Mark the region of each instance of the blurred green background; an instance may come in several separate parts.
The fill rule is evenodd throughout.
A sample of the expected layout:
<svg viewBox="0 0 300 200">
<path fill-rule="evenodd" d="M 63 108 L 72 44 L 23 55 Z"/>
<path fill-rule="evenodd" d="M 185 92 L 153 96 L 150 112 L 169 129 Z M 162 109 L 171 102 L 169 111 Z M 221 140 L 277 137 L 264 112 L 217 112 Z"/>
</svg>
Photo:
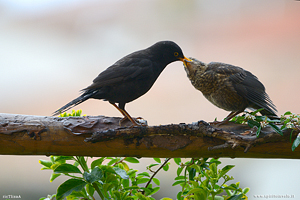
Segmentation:
<svg viewBox="0 0 300 200">
<path fill-rule="evenodd" d="M 182 48 L 185 56 L 196 58 L 204 62 L 218 61 L 240 66 L 256 75 L 266 88 L 267 92 L 277 107 L 279 116 L 289 110 L 295 113 L 300 113 L 298 88 L 300 81 L 299 77 L 300 49 L 300 2 L 291 0 L 188 0 L 184 1 L 164 0 L 39 0 L 0 0 L 0 112 L 31 115 L 48 115 L 79 95 L 79 90 L 88 86 L 97 75 L 120 58 L 134 51 L 143 49 L 161 40 L 173 40 Z M 200 120 L 211 121 L 215 118 L 222 119 L 229 113 L 214 106 L 205 99 L 199 91 L 195 90 L 187 78 L 181 62 L 174 62 L 166 68 L 148 93 L 125 107 L 132 116 L 145 118 L 150 125 L 177 123 L 189 123 Z M 300 175 L 298 160 L 269 159 L 238 159 L 222 158 L 223 163 L 237 165 L 229 174 L 235 177 L 235 181 L 240 181 L 242 187 L 250 187 L 249 199 L 253 199 L 253 195 L 294 195 L 297 199 L 300 195 L 297 183 Z M 51 194 L 64 179 L 60 178 L 51 183 L 49 181 L 51 171 L 41 171 L 38 159 L 49 159 L 45 156 L 0 156 L 0 199 L 6 195 L 21 195 L 22 199 L 30 200 Z M 84 114 L 93 115 L 120 116 L 119 112 L 105 101 L 90 100 L 75 108 L 82 109 Z M 175 198 L 179 188 L 171 187 L 176 173 L 172 164 L 169 172 L 157 174 L 163 185 L 155 197 L 158 199 L 166 196 Z M 143 170 L 152 160 L 143 158 L 141 164 L 130 166 Z"/>
</svg>

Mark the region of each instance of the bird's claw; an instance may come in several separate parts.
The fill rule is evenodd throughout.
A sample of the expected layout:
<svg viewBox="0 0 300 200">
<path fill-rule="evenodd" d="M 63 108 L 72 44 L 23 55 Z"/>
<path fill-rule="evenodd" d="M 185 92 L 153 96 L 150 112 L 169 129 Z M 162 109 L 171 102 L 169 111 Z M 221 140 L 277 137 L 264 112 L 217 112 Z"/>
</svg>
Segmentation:
<svg viewBox="0 0 300 200">
<path fill-rule="evenodd" d="M 131 120 L 133 120 L 132 122 L 129 118 L 125 117 L 119 121 L 119 125 L 122 126 L 122 123 L 128 120 L 130 120 L 132 123 L 131 127 L 130 125 L 131 128 L 135 126 L 148 126 L 147 120 L 144 119 L 140 117 L 133 119 Z"/>
</svg>

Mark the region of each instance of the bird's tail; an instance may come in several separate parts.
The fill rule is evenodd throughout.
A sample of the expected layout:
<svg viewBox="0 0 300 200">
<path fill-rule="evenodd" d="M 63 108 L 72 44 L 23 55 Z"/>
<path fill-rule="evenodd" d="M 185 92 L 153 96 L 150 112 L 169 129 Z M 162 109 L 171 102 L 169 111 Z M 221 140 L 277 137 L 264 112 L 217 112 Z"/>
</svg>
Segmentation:
<svg viewBox="0 0 300 200">
<path fill-rule="evenodd" d="M 269 110 L 263 109 L 265 110 L 261 110 L 260 112 L 262 115 L 271 116 L 277 116 L 275 112 L 277 111 Z"/>
<path fill-rule="evenodd" d="M 57 115 L 66 111 L 81 103 L 85 101 L 91 97 L 93 93 L 83 93 L 82 95 L 75 99 L 70 102 L 64 106 L 57 110 L 53 113 L 53 116 Z"/>
</svg>

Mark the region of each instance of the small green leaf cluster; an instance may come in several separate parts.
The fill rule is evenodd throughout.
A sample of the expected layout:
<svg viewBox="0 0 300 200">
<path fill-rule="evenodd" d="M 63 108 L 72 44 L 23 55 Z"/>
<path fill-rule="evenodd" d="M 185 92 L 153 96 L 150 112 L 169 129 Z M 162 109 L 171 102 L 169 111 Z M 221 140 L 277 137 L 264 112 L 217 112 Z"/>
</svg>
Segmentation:
<svg viewBox="0 0 300 200">
<path fill-rule="evenodd" d="M 293 130 L 290 135 L 290 143 L 292 139 L 292 134 L 294 130 L 298 131 L 299 132 L 300 119 L 300 115 L 298 114 L 293 113 L 289 111 L 288 111 L 281 115 L 281 123 L 282 125 L 281 130 L 290 129 L 292 129 Z M 298 134 L 298 135 L 294 141 L 292 145 L 292 151 L 294 151 L 296 147 L 298 147 L 300 143 L 300 134 Z"/>
<path fill-rule="evenodd" d="M 150 183 L 150 176 L 148 172 L 138 173 L 138 170 L 132 169 L 129 168 L 127 163 L 139 163 L 138 159 L 131 157 L 117 158 L 107 157 L 103 157 L 93 160 L 89 169 L 87 165 L 87 158 L 80 156 L 50 156 L 50 161 L 40 160 L 39 163 L 43 165 L 42 170 L 54 170 L 50 178 L 50 182 L 54 181 L 57 177 L 64 175 L 71 178 L 61 184 L 58 188 L 55 197 L 58 200 L 66 198 L 67 200 L 71 199 L 74 200 L 83 198 L 87 200 L 90 199 L 94 199 L 94 193 L 97 192 L 102 199 L 110 199 L 123 200 L 130 199 L 134 200 L 138 199 L 149 200 L 154 200 L 151 196 L 159 190 L 159 187 L 153 187 Z M 161 184 L 157 178 L 152 178 L 153 182 L 157 185 Z M 40 200 L 53 199 L 54 197 L 41 198 Z M 149 182 L 146 187 L 142 187 L 143 184 Z M 68 160 L 73 161 L 73 164 L 67 163 Z M 107 164 L 103 163 L 106 160 Z"/>
<path fill-rule="evenodd" d="M 258 116 L 255 114 L 264 109 L 259 109 L 253 112 L 245 112 L 242 116 L 236 115 L 238 116 L 233 117 L 231 121 L 241 124 L 248 124 L 248 126 L 252 128 L 256 126 L 257 128 L 256 137 L 257 135 L 258 138 L 262 128 L 269 126 L 274 129 L 277 133 L 283 136 L 283 131 L 287 129 L 293 129 L 293 130 L 290 135 L 290 143 L 292 140 L 292 135 L 294 130 L 298 131 L 299 132 L 300 131 L 299 127 L 300 123 L 300 115 L 298 114 L 293 113 L 289 111 L 285 112 L 281 117 L 279 121 L 279 119 L 270 120 L 267 116 Z M 300 134 L 298 134 L 292 145 L 292 151 L 294 151 L 296 147 L 298 147 L 300 143 Z"/>
<path fill-rule="evenodd" d="M 242 116 L 236 115 L 238 116 L 233 117 L 231 121 L 232 121 L 239 124 L 248 124 L 249 127 L 254 128 L 252 127 L 257 127 L 256 135 L 258 138 L 261 131 L 262 128 L 269 126 L 275 130 L 278 134 L 283 135 L 282 130 L 274 123 L 279 123 L 282 121 L 275 119 L 270 119 L 266 116 L 257 116 L 256 114 L 264 109 L 259 109 L 253 112 L 248 112 L 246 111 Z"/>
<path fill-rule="evenodd" d="M 246 193 L 249 191 L 249 188 L 245 188 L 243 189 L 239 187 L 239 182 L 228 185 L 226 183 L 231 180 L 233 180 L 233 177 L 228 176 L 227 172 L 235 166 L 229 164 L 221 169 L 218 169 L 218 165 L 222 163 L 217 159 L 210 159 L 208 162 L 208 158 L 196 159 L 194 158 L 187 162 L 183 163 L 180 158 L 174 158 L 175 163 L 179 166 L 177 170 L 177 176 L 172 186 L 180 185 L 182 189 L 177 195 L 177 200 L 226 200 L 232 199 L 238 200 L 243 199 L 247 199 Z M 226 194 L 220 196 L 220 194 L 226 192 Z"/>
<path fill-rule="evenodd" d="M 76 111 L 75 111 L 73 108 L 72 113 L 67 113 L 65 112 L 60 114 L 59 117 L 74 117 L 79 116 L 77 117 L 81 116 L 82 112 L 82 110 L 80 109 Z M 85 116 L 84 114 L 83 116 Z"/>
</svg>

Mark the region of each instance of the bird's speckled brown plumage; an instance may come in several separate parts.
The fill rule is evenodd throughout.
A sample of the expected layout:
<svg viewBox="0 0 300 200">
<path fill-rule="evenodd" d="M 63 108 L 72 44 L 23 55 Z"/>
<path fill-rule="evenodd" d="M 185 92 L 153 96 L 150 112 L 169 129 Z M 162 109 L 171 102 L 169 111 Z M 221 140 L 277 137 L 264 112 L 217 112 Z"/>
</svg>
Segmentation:
<svg viewBox="0 0 300 200">
<path fill-rule="evenodd" d="M 190 57 L 191 62 L 184 62 L 186 72 L 188 77 L 195 88 L 201 91 L 208 100 L 216 106 L 225 110 L 231 112 L 224 121 L 224 123 L 228 121 L 236 115 L 242 112 L 247 108 L 251 108 L 255 109 L 264 108 L 261 112 L 261 114 L 275 116 L 277 111 L 275 106 L 265 91 L 265 88 L 261 82 L 252 73 L 241 68 L 233 65 L 216 62 L 212 62 L 207 64 Z"/>
</svg>

